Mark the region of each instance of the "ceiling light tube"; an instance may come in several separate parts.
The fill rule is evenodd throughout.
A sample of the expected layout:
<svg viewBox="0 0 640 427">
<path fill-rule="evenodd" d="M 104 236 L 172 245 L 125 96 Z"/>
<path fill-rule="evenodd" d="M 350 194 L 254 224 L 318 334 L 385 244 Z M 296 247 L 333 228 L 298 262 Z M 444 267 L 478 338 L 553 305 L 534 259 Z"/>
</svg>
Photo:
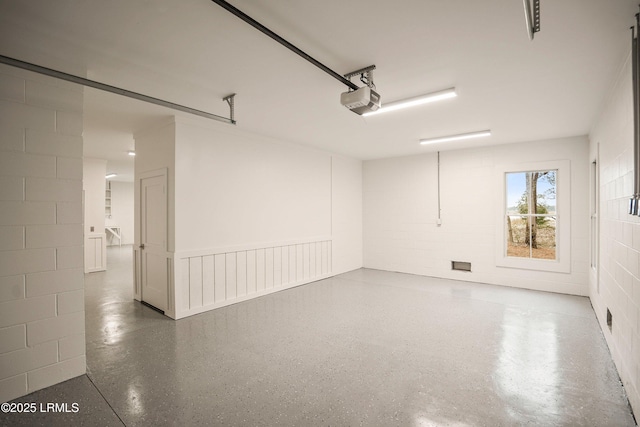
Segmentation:
<svg viewBox="0 0 640 427">
<path fill-rule="evenodd" d="M 109 173 L 104 177 L 107 179 L 112 178 L 117 176 L 117 174 L 115 173 Z"/>
<path fill-rule="evenodd" d="M 423 145 L 445 142 L 453 141 L 470 139 L 491 136 L 491 130 L 482 130 L 484 131 L 479 131 L 468 133 L 446 136 L 433 138 L 423 139 L 420 140 L 420 144 Z"/>
<path fill-rule="evenodd" d="M 377 110 L 363 114 L 363 116 L 369 116 L 416 106 L 456 97 L 457 95 L 455 88 L 450 88 L 444 90 L 423 95 L 403 100 L 393 102 L 386 104 Z"/>
<path fill-rule="evenodd" d="M 135 151 L 131 151 L 133 150 L 129 151 L 128 150 L 128 155 L 130 156 L 134 156 L 136 155 Z"/>
</svg>

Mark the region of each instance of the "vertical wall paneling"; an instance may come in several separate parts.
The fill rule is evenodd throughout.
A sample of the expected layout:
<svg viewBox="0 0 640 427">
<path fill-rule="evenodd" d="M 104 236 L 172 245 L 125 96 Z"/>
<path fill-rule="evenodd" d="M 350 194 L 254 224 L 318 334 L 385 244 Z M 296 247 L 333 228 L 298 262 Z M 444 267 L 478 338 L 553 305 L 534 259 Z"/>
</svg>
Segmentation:
<svg viewBox="0 0 640 427">
<path fill-rule="evenodd" d="M 208 255 L 203 257 L 202 258 L 202 284 L 203 288 L 202 293 L 202 300 L 203 305 L 212 305 L 215 301 L 215 270 L 214 255 Z"/>
<path fill-rule="evenodd" d="M 106 253 L 104 249 L 105 245 L 105 236 L 102 234 L 94 239 L 95 243 L 95 263 L 96 269 L 102 270 L 106 270 Z"/>
<path fill-rule="evenodd" d="M 297 266 L 296 251 L 296 245 L 292 245 L 288 247 L 289 257 L 289 281 L 294 283 L 297 279 L 296 270 Z"/>
<path fill-rule="evenodd" d="M 299 244 L 295 246 L 296 256 L 296 281 L 299 281 L 303 279 L 304 274 L 303 267 L 304 263 L 303 252 L 303 245 Z"/>
<path fill-rule="evenodd" d="M 265 251 L 265 288 L 268 289 L 273 288 L 274 284 L 274 252 L 273 248 L 267 248 Z"/>
<path fill-rule="evenodd" d="M 179 260 L 181 279 L 182 283 L 190 284 L 190 261 L 188 258 Z M 179 297 L 180 304 L 178 308 L 182 310 L 190 309 L 190 300 L 191 286 L 182 286 L 182 292 L 180 298 Z"/>
<path fill-rule="evenodd" d="M 282 264 L 281 268 L 282 280 L 282 284 L 284 285 L 289 283 L 290 282 L 289 275 L 289 251 L 287 246 L 283 246 L 282 248 L 281 246 L 281 260 Z"/>
<path fill-rule="evenodd" d="M 236 265 L 236 253 L 225 253 L 226 263 L 226 294 L 228 299 L 234 299 L 237 295 L 237 288 Z"/>
<path fill-rule="evenodd" d="M 328 246 L 328 242 L 322 242 L 322 253 L 321 260 L 322 266 L 321 273 L 326 275 L 329 270 L 329 260 L 328 255 L 329 257 Z"/>
<path fill-rule="evenodd" d="M 220 254 L 215 254 L 214 257 L 214 300 L 216 303 L 224 301 L 227 299 L 226 292 L 226 263 L 225 254 L 224 253 Z"/>
<path fill-rule="evenodd" d="M 248 294 L 252 294 L 257 291 L 256 272 L 257 269 L 256 264 L 256 250 L 250 250 L 246 252 L 247 254 L 247 288 Z"/>
<path fill-rule="evenodd" d="M 310 275 L 310 244 L 306 243 L 307 244 L 302 245 L 303 251 L 303 271 L 304 273 L 303 278 L 305 279 L 309 279 Z"/>
<path fill-rule="evenodd" d="M 192 252 L 175 254 L 180 267 L 177 279 L 181 282 L 179 288 L 183 290 L 180 303 L 176 310 L 176 319 L 279 290 L 327 277 L 331 274 L 331 252 L 332 240 L 326 239 L 285 244 L 275 244 L 264 247 L 243 249 L 239 248 Z"/>
<path fill-rule="evenodd" d="M 258 292 L 265 290 L 265 249 L 258 249 L 256 252 L 256 266 L 257 288 Z"/>
<path fill-rule="evenodd" d="M 171 255 L 167 255 L 166 264 L 167 270 L 166 275 L 168 283 L 167 309 L 164 313 L 170 317 L 174 318 L 176 310 L 175 289 L 175 283 L 174 268 L 173 259 Z"/>
<path fill-rule="evenodd" d="M 106 237 L 104 233 L 92 233 L 91 235 L 87 236 L 85 244 L 85 272 L 87 273 L 100 271 L 104 271 L 106 268 L 106 253 L 104 250 Z"/>
<path fill-rule="evenodd" d="M 246 254 L 246 250 L 241 252 L 237 252 L 236 261 L 236 269 L 237 291 L 237 296 L 242 296 L 247 295 L 247 265 L 246 261 L 247 257 Z"/>
<path fill-rule="evenodd" d="M 202 257 L 189 258 L 189 285 L 190 293 L 189 304 L 191 308 L 200 307 L 203 305 L 203 285 L 202 262 Z"/>
<path fill-rule="evenodd" d="M 314 277 L 316 274 L 316 245 L 315 243 L 311 243 L 310 245 L 309 243 L 309 265 L 310 277 Z"/>
<path fill-rule="evenodd" d="M 280 287 L 282 284 L 282 247 L 275 247 L 274 250 L 273 271 L 274 269 L 274 287 Z"/>
</svg>

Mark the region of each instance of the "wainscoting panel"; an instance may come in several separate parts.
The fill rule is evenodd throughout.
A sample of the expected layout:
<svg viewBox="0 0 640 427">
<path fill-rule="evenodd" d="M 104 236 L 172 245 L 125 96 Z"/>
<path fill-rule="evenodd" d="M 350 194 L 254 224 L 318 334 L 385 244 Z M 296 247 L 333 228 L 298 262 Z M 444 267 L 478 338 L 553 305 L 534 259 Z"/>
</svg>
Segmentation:
<svg viewBox="0 0 640 427">
<path fill-rule="evenodd" d="M 85 246 L 84 250 L 85 256 L 85 273 L 97 272 L 106 270 L 106 233 L 89 233 L 85 239 Z"/>
<path fill-rule="evenodd" d="M 189 269 L 190 299 L 190 306 L 198 306 L 203 304 L 203 295 L 204 291 L 203 284 L 203 274 L 202 265 L 203 257 L 198 257 L 196 258 L 189 258 Z"/>
<path fill-rule="evenodd" d="M 203 273 L 203 305 L 212 305 L 215 301 L 215 280 L 214 255 L 207 255 L 202 257 Z"/>
<path fill-rule="evenodd" d="M 247 272 L 246 255 L 246 251 L 236 252 L 236 276 L 237 292 L 237 296 L 243 296 L 247 295 Z"/>
<path fill-rule="evenodd" d="M 224 253 L 220 254 L 215 254 L 214 257 L 215 260 L 214 265 L 214 276 L 215 280 L 214 289 L 214 297 L 215 303 L 222 302 L 226 300 L 226 257 Z M 186 283 L 189 283 L 188 278 Z"/>
<path fill-rule="evenodd" d="M 270 244 L 175 253 L 175 265 L 179 271 L 175 271 L 176 291 L 176 319 L 188 316 L 274 292 L 325 278 L 331 276 L 331 238 L 319 238 L 305 241 L 285 242 Z"/>
</svg>

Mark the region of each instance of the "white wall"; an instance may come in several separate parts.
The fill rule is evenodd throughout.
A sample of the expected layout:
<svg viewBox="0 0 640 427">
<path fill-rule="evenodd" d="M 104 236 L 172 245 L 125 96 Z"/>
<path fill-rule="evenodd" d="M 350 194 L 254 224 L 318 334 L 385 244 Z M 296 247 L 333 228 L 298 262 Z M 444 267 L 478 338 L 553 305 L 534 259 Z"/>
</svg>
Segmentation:
<svg viewBox="0 0 640 427">
<path fill-rule="evenodd" d="M 86 373 L 84 325 L 82 198 L 82 115 L 83 95 L 82 88 L 0 64 L 0 401 L 6 401 Z"/>
<path fill-rule="evenodd" d="M 85 234 L 101 232 L 104 232 L 105 218 L 105 192 L 106 182 L 105 178 L 107 161 L 103 159 L 83 158 L 83 189 L 85 193 L 85 220 L 84 222 Z M 94 228 L 92 232 L 91 227 Z"/>
<path fill-rule="evenodd" d="M 138 246 L 140 242 L 139 227 L 139 184 L 140 176 L 145 173 L 166 168 L 168 176 L 168 213 L 167 217 L 169 230 L 168 234 L 167 250 L 172 253 L 175 249 L 175 209 L 174 205 L 175 195 L 175 127 L 174 119 L 170 119 L 158 123 L 147 129 L 134 134 L 136 152 L 134 168 L 135 173 L 134 186 L 134 246 Z"/>
<path fill-rule="evenodd" d="M 176 181 L 175 220 L 176 240 L 176 317 L 182 317 L 362 267 L 361 211 L 361 162 L 259 136 L 222 124 L 180 119 L 176 125 Z"/>
<path fill-rule="evenodd" d="M 605 106 L 590 135 L 591 145 L 591 160 L 595 160 L 599 149 L 599 206 L 600 226 L 599 275 L 590 277 L 590 297 L 630 401 L 637 415 L 640 410 L 640 218 L 627 215 L 628 201 L 633 193 L 633 112 L 631 67 L 629 59 L 625 64 Z M 606 318 L 607 308 L 613 315 L 612 331 L 607 327 Z"/>
<path fill-rule="evenodd" d="M 106 182 L 105 178 L 107 161 L 103 159 L 83 158 L 83 165 L 84 216 L 85 256 L 85 273 L 91 272 L 104 271 L 106 268 L 106 245 L 105 222 L 105 192 Z"/>
<path fill-rule="evenodd" d="M 437 153 L 415 156 L 367 161 L 363 165 L 364 267 L 439 277 L 581 295 L 588 295 L 588 160 L 588 142 L 585 136 L 563 139 L 441 152 L 441 193 L 442 225 L 437 227 Z M 571 274 L 516 269 L 496 266 L 496 218 L 500 215 L 502 204 L 497 176 L 501 165 L 562 159 L 571 160 Z M 472 262 L 472 273 L 451 270 L 451 260 Z"/>
<path fill-rule="evenodd" d="M 142 275 L 141 271 L 140 232 L 140 182 L 143 175 L 157 171 L 165 171 L 167 175 L 167 221 L 166 268 L 164 272 L 157 276 L 169 281 L 168 285 L 169 302 L 165 313 L 173 318 L 175 309 L 173 302 L 175 292 L 169 271 L 173 271 L 173 253 L 175 249 L 175 124 L 173 118 L 160 122 L 143 131 L 137 132 L 134 136 L 136 151 L 134 173 L 134 299 L 142 300 L 141 287 Z"/>
<path fill-rule="evenodd" d="M 362 192 L 362 161 L 339 156 L 332 156 L 332 171 L 331 199 L 332 213 L 333 261 L 333 268 L 336 273 L 340 273 L 363 267 Z"/>
<path fill-rule="evenodd" d="M 262 242 L 285 241 L 331 234 L 331 155 L 296 146 L 280 144 L 263 138 L 245 135 L 226 125 L 199 125 L 177 122 L 176 154 L 176 251 L 192 250 L 235 245 L 248 245 Z"/>
<path fill-rule="evenodd" d="M 112 206 L 111 210 L 112 214 L 111 223 L 120 227 L 121 229 L 122 244 L 134 244 L 134 184 L 130 182 L 111 181 L 111 188 Z M 118 245 L 118 238 L 113 238 L 108 242 L 112 245 Z"/>
</svg>

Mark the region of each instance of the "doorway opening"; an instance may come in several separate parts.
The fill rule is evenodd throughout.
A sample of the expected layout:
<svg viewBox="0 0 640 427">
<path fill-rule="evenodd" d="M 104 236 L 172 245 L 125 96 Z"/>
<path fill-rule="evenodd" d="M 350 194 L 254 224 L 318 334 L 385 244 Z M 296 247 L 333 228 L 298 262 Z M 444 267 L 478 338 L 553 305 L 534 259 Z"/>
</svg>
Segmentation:
<svg viewBox="0 0 640 427">
<path fill-rule="evenodd" d="M 102 161 L 101 172 L 95 176 L 102 189 L 93 191 L 96 205 L 92 208 L 96 213 L 94 231 L 103 234 L 105 263 L 100 271 L 85 274 L 85 339 L 88 373 L 99 370 L 110 345 L 126 340 L 134 332 L 161 322 L 171 322 L 172 320 L 137 300 L 134 287 L 136 266 L 135 255 L 138 241 L 135 226 L 135 208 L 138 189 L 135 180 L 135 148 L 134 133 L 166 118 L 167 110 L 160 107 L 150 106 L 142 102 L 86 88 L 84 94 L 84 159 L 98 159 Z M 85 190 L 86 198 L 89 199 L 89 192 Z M 91 209 L 87 203 L 84 210 Z"/>
</svg>

